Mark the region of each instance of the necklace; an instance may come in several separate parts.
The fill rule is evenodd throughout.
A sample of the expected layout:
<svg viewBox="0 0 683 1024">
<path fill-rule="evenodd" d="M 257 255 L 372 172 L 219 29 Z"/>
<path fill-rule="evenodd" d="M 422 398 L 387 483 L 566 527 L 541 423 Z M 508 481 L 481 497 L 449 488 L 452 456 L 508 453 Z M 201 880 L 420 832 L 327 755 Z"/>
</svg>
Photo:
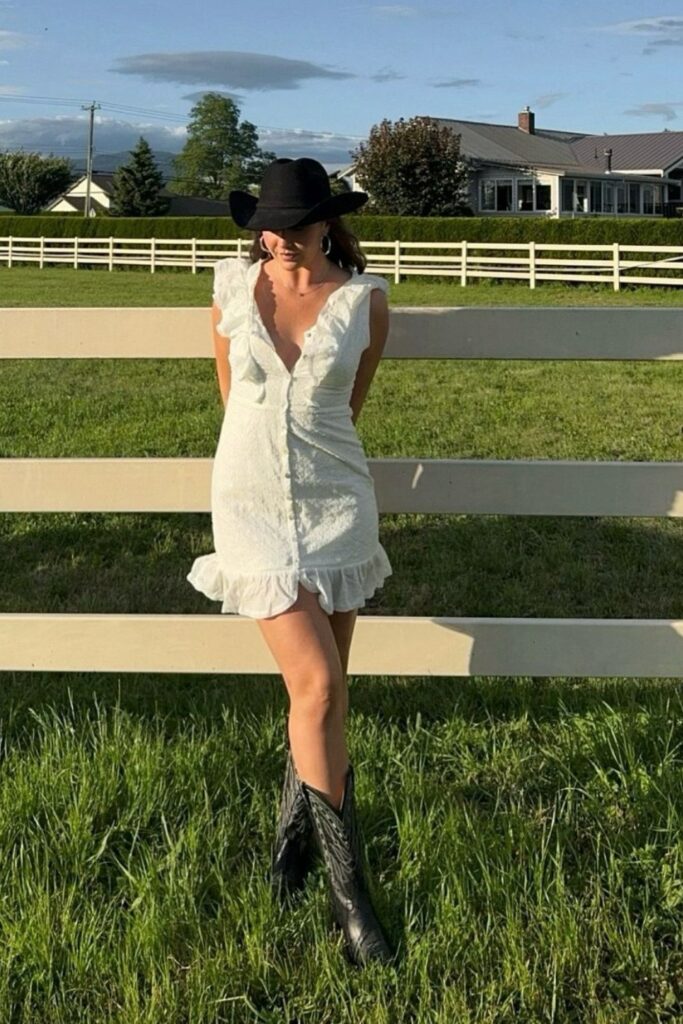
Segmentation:
<svg viewBox="0 0 683 1024">
<path fill-rule="evenodd" d="M 334 283 L 326 280 L 319 282 L 308 289 L 307 291 L 303 292 L 296 288 L 291 288 L 271 278 L 271 280 L 276 286 L 284 291 L 294 295 L 295 293 L 299 297 L 305 297 L 327 284 Z"/>
<path fill-rule="evenodd" d="M 305 292 L 301 292 L 296 288 L 290 288 L 281 284 L 280 286 L 284 292 L 285 291 L 291 294 L 296 294 L 300 297 L 304 297 L 313 292 L 317 290 L 324 285 L 331 282 L 326 281 L 322 281 L 315 285 L 310 288 Z"/>
</svg>

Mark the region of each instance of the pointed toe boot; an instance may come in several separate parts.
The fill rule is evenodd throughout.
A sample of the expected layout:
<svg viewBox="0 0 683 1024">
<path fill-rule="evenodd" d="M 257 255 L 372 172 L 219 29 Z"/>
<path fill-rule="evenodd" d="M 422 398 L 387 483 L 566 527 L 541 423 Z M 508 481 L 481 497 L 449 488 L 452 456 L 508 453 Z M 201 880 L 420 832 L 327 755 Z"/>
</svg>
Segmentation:
<svg viewBox="0 0 683 1024">
<path fill-rule="evenodd" d="M 303 782 L 299 782 L 313 822 L 318 848 L 326 868 L 333 915 L 344 935 L 347 955 L 352 964 L 363 966 L 370 961 L 391 962 L 395 955 L 389 945 L 373 908 L 364 875 L 362 847 L 354 799 L 354 768 L 349 764 L 341 807 L 338 812 L 323 793 Z"/>
<path fill-rule="evenodd" d="M 287 760 L 275 841 L 273 846 L 271 865 L 271 888 L 279 903 L 285 907 L 303 887 L 316 858 L 315 836 L 307 805 L 298 780 L 290 749 L 287 742 Z"/>
</svg>

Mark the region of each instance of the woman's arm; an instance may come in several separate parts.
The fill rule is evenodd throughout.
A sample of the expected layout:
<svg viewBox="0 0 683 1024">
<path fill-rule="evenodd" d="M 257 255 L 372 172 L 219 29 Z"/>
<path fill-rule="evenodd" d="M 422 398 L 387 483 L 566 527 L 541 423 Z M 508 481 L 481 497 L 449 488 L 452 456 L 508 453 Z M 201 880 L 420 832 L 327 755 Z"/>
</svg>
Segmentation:
<svg viewBox="0 0 683 1024">
<path fill-rule="evenodd" d="M 352 412 L 352 423 L 356 423 L 383 352 L 389 331 L 389 310 L 387 298 L 384 292 L 380 288 L 371 290 L 370 309 L 370 343 L 361 356 L 350 401 Z"/>
<path fill-rule="evenodd" d="M 219 333 L 216 328 L 222 317 L 222 310 L 214 303 L 212 307 L 212 328 L 216 366 L 219 388 L 224 408 L 227 404 L 231 381 L 229 358 L 230 339 Z"/>
</svg>

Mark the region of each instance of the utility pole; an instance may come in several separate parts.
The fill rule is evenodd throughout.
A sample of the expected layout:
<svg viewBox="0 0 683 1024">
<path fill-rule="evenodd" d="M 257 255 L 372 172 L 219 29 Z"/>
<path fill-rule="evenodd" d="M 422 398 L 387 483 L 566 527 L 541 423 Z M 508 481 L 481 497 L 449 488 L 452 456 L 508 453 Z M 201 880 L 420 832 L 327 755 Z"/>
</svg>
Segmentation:
<svg viewBox="0 0 683 1024">
<path fill-rule="evenodd" d="M 84 217 L 89 218 L 90 214 L 90 195 L 91 189 L 92 167 L 93 138 L 94 130 L 94 110 L 100 108 L 100 104 L 93 101 L 89 106 L 82 104 L 81 109 L 90 111 L 87 153 L 86 164 L 86 195 L 84 209 Z"/>
</svg>

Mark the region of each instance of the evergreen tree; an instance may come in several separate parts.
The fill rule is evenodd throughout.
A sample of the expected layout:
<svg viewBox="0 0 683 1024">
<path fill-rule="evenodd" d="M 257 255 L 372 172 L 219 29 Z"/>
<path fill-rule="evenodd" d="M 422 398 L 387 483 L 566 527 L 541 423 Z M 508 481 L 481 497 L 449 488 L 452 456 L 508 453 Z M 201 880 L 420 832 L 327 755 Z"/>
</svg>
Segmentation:
<svg viewBox="0 0 683 1024">
<path fill-rule="evenodd" d="M 456 216 L 471 215 L 468 184 L 470 174 L 468 161 L 460 154 L 460 136 L 431 118 L 416 116 L 407 121 L 402 118 L 394 123 L 386 119 L 372 127 L 368 140 L 350 154 L 355 161 L 356 176 L 361 188 L 368 191 L 370 198 L 365 208 L 366 212 L 408 216 Z"/>
<path fill-rule="evenodd" d="M 187 140 L 183 149 L 173 162 L 176 176 L 169 186 L 172 191 L 214 199 L 227 199 L 230 191 L 237 188 L 248 189 L 260 181 L 266 165 L 276 158 L 276 153 L 259 150 L 256 126 L 247 121 L 239 122 L 240 112 L 233 100 L 216 92 L 206 92 L 192 108 L 187 129 Z"/>
<path fill-rule="evenodd" d="M 114 216 L 154 216 L 166 214 L 170 204 L 170 198 L 159 194 L 164 185 L 162 173 L 158 167 L 148 142 L 141 135 L 137 144 L 131 152 L 131 159 L 128 163 L 117 168 L 113 177 L 113 192 L 110 205 L 110 213 Z"/>
</svg>

